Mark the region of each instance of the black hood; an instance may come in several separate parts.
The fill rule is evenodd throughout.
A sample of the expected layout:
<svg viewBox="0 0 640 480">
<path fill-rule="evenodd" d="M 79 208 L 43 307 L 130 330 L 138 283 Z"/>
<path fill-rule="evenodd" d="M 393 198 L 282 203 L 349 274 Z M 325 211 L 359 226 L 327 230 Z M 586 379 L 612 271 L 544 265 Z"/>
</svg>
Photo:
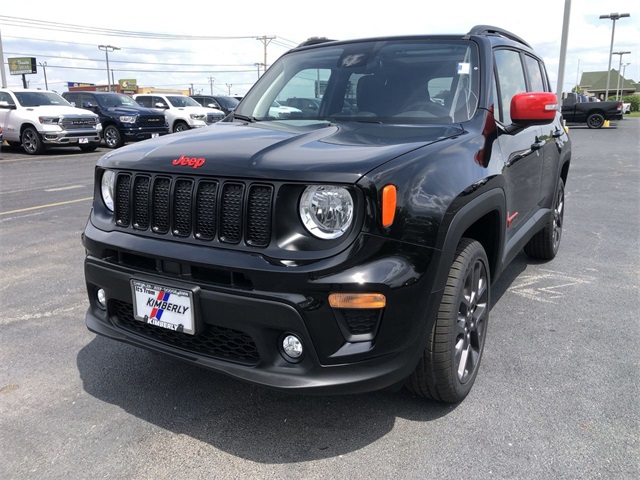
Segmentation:
<svg viewBox="0 0 640 480">
<path fill-rule="evenodd" d="M 195 175 L 204 175 L 279 180 L 354 183 L 368 172 L 386 162 L 415 149 L 463 133 L 460 125 L 445 125 L 397 126 L 354 122 L 334 124 L 329 123 L 294 126 L 284 122 L 240 123 L 219 122 L 210 126 L 132 144 L 107 154 L 100 159 L 99 166 L 121 169 Z"/>
<path fill-rule="evenodd" d="M 156 109 L 147 108 L 143 107 L 132 107 L 120 106 L 118 107 L 111 107 L 107 109 L 110 112 L 112 112 L 118 115 L 153 115 L 155 116 L 161 113 Z"/>
</svg>

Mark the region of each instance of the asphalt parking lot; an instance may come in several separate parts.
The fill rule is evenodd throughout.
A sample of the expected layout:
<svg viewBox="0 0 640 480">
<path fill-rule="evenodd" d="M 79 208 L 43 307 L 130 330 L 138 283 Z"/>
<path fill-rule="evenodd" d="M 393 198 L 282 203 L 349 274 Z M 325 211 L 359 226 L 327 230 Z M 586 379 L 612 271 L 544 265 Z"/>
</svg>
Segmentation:
<svg viewBox="0 0 640 480">
<path fill-rule="evenodd" d="M 71 479 L 104 478 L 129 479 L 349 478 L 484 479 L 640 479 L 640 353 L 637 345 L 640 262 L 640 118 L 627 118 L 599 131 L 572 126 L 573 157 L 566 189 L 565 227 L 559 254 L 551 263 L 531 262 L 521 253 L 493 288 L 493 304 L 483 362 L 473 392 L 458 406 L 424 402 L 404 391 L 330 397 L 292 395 L 270 391 L 92 334 L 83 325 L 87 304 L 83 276 L 83 250 L 80 239 L 91 206 L 93 167 L 106 148 L 87 155 L 74 148 L 53 150 L 44 156 L 32 157 L 4 146 L 0 154 L 0 335 L 0 458 L 3 479 Z"/>
</svg>

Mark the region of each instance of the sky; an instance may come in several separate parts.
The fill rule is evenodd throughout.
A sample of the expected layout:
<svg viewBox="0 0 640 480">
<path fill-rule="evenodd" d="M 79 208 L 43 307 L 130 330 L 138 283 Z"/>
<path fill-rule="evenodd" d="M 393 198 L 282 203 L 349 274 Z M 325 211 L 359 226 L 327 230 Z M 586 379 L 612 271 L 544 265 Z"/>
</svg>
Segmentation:
<svg viewBox="0 0 640 480">
<path fill-rule="evenodd" d="M 607 71 L 614 21 L 598 17 L 616 12 L 631 14 L 615 22 L 614 52 L 632 52 L 624 55 L 613 55 L 611 67 L 617 70 L 622 60 L 625 78 L 640 82 L 640 2 L 636 0 L 549 0 L 522 1 L 504 0 L 443 2 L 407 0 L 382 1 L 325 0 L 318 2 L 279 0 L 264 1 L 246 0 L 237 3 L 191 0 L 183 4 L 146 1 L 114 2 L 93 9 L 81 4 L 31 0 L 27 9 L 19 2 L 4 2 L 0 11 L 0 33 L 7 87 L 22 87 L 22 76 L 9 74 L 7 59 L 15 57 L 36 57 L 38 73 L 26 76 L 29 88 L 45 89 L 45 74 L 47 88 L 61 93 L 67 90 L 67 82 L 107 84 L 106 56 L 99 44 L 120 48 L 108 53 L 110 69 L 115 79 L 136 79 L 138 86 L 166 89 L 191 89 L 194 93 L 244 95 L 256 80 L 266 51 L 268 66 L 291 48 L 313 36 L 342 40 L 384 35 L 466 33 L 475 25 L 488 24 L 506 29 L 526 40 L 545 61 L 552 85 L 556 91 L 565 7 L 570 5 L 570 11 L 563 90 L 569 91 L 584 72 Z"/>
</svg>

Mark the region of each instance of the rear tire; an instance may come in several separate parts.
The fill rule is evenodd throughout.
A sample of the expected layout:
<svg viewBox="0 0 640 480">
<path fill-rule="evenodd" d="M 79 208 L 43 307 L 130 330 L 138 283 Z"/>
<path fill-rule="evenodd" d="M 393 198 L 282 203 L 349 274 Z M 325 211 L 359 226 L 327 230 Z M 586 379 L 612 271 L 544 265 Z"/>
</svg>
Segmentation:
<svg viewBox="0 0 640 480">
<path fill-rule="evenodd" d="M 423 353 L 413 374 L 409 377 L 406 386 L 412 393 L 425 398 L 448 403 L 456 403 L 462 401 L 470 391 L 477 375 L 484 346 L 489 316 L 490 302 L 490 275 L 487 256 L 481 244 L 475 240 L 463 238 L 458 246 L 447 280 L 437 317 Z"/>
<path fill-rule="evenodd" d="M 550 260 L 555 257 L 559 249 L 560 241 L 562 236 L 564 209 L 564 182 L 560 177 L 554 198 L 553 208 L 551 213 L 544 228 L 534 235 L 524 247 L 525 253 L 530 257 L 535 259 Z"/>
<path fill-rule="evenodd" d="M 26 127 L 21 136 L 22 146 L 25 152 L 30 155 L 36 155 L 43 154 L 46 150 L 40 135 L 35 129 L 31 127 Z"/>
<path fill-rule="evenodd" d="M 593 113 L 588 116 L 587 120 L 587 124 L 589 128 L 593 128 L 596 129 L 601 128 L 604 124 L 605 121 L 604 116 L 598 113 Z"/>
</svg>

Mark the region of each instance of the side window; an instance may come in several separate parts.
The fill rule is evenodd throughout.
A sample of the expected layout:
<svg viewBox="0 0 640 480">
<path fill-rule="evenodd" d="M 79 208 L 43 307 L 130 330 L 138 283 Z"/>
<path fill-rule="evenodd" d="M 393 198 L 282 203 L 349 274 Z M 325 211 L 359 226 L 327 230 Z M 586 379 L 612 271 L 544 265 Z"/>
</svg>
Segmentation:
<svg viewBox="0 0 640 480">
<path fill-rule="evenodd" d="M 7 105 L 15 105 L 15 103 L 9 94 L 5 92 L 0 92 L 0 102 L 6 102 Z"/>
<path fill-rule="evenodd" d="M 151 107 L 150 97 L 142 96 L 140 96 L 135 99 L 138 103 L 144 107 Z"/>
<path fill-rule="evenodd" d="M 154 96 L 153 98 L 152 96 L 152 107 L 156 107 L 156 104 L 160 103 L 168 107 L 170 104 L 161 97 Z"/>
<path fill-rule="evenodd" d="M 89 94 L 82 94 L 81 97 L 81 103 L 77 106 L 81 107 L 87 105 L 93 106 L 97 106 L 97 101 L 93 95 Z"/>
<path fill-rule="evenodd" d="M 541 66 L 538 60 L 528 55 L 525 55 L 525 65 L 530 84 L 531 91 L 536 92 L 541 92 L 546 91 L 544 82 L 543 77 Z"/>
<path fill-rule="evenodd" d="M 511 100 L 514 95 L 527 91 L 524 72 L 519 51 L 512 50 L 501 49 L 494 51 L 495 65 L 496 63 L 497 83 L 501 107 L 502 116 L 501 121 L 506 124 L 511 124 L 512 122 L 510 115 Z"/>
<path fill-rule="evenodd" d="M 72 105 L 76 107 L 80 107 L 79 100 L 79 94 L 71 93 L 64 96 L 64 98 Z M 1 96 L 0 100 L 2 100 Z"/>
</svg>

